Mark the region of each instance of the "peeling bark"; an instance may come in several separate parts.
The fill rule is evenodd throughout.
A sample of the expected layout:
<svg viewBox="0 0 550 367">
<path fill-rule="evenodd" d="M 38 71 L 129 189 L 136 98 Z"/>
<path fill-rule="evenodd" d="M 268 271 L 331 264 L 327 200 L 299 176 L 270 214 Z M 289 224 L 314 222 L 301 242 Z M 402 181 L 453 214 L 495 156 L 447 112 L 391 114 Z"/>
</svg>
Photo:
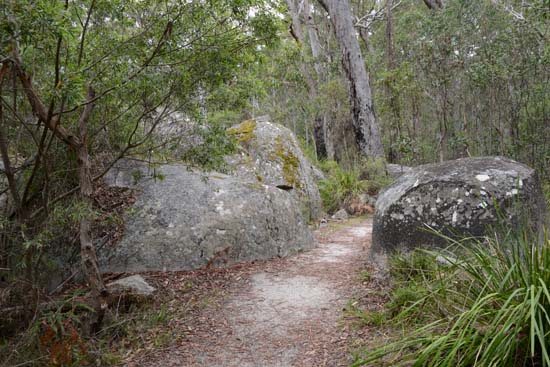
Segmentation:
<svg viewBox="0 0 550 367">
<path fill-rule="evenodd" d="M 318 0 L 329 15 L 334 28 L 336 38 L 341 50 L 343 67 L 349 83 L 349 92 L 352 108 L 352 119 L 357 145 L 362 155 L 369 158 L 383 157 L 384 154 L 378 122 L 374 109 L 369 79 L 356 35 L 348 0 Z"/>
</svg>

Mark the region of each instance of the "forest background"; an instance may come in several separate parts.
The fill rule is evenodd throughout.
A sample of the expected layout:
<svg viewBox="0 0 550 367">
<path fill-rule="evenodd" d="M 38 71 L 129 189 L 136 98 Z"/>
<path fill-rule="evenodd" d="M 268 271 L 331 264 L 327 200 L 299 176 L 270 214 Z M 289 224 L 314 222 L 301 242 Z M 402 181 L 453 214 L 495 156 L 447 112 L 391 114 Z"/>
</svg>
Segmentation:
<svg viewBox="0 0 550 367">
<path fill-rule="evenodd" d="M 265 114 L 295 132 L 308 156 L 331 175 L 337 170 L 357 179 L 378 180 L 368 172 L 373 160 L 412 165 L 471 156 L 503 155 L 535 167 L 548 190 L 550 178 L 550 2 L 546 0 L 352 0 L 348 1 L 324 0 L 222 0 L 198 1 L 46 0 L 28 1 L 0 0 L 0 191 L 4 213 L 0 218 L 0 282 L 5 285 L 1 300 L 6 307 L 19 304 L 39 305 L 53 285 L 47 270 L 67 266 L 56 262 L 61 252 L 81 261 L 83 278 L 93 291 L 91 306 L 96 312 L 96 328 L 101 322 L 106 295 L 95 257 L 96 240 L 109 235 L 105 228 L 120 225 L 118 209 L 101 205 L 101 177 L 119 158 L 130 156 L 155 163 L 175 160 L 173 153 L 188 137 L 160 141 L 154 130 L 176 112 L 193 125 L 203 142 L 177 158 L 192 165 L 224 171 L 224 156 L 237 148 L 225 129 L 239 122 Z M 380 146 L 368 146 L 373 140 L 359 131 L 363 122 L 379 131 Z M 345 62 L 351 46 L 359 48 L 363 59 Z M 368 96 L 358 96 L 354 85 L 367 86 Z M 356 99 L 367 98 L 367 112 L 357 110 L 366 104 Z M 325 188 L 325 201 L 335 196 Z M 335 208 L 341 203 L 327 202 L 328 208 Z"/>
</svg>

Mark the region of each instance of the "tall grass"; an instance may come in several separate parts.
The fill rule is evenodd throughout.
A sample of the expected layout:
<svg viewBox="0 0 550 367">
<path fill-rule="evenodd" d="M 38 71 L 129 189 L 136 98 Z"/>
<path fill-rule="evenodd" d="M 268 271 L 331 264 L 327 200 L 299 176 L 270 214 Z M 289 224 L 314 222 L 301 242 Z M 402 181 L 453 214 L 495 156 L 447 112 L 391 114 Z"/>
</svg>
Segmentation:
<svg viewBox="0 0 550 367">
<path fill-rule="evenodd" d="M 327 179 L 323 180 L 319 183 L 319 189 L 324 208 L 329 212 L 334 212 L 341 208 L 348 206 L 355 198 L 368 190 L 368 182 L 361 180 L 359 171 L 355 170 L 345 170 L 337 166 L 330 170 L 329 174 Z"/>
<path fill-rule="evenodd" d="M 379 160 L 370 161 L 368 160 L 357 162 L 351 167 L 345 168 L 334 161 L 327 161 L 318 162 L 320 167 L 326 174 L 326 179 L 319 182 L 319 189 L 325 210 L 330 213 L 342 208 L 349 208 L 352 203 L 359 201 L 359 195 L 367 193 L 370 195 L 376 195 L 380 190 L 391 182 L 391 178 L 386 174 L 384 162 Z"/>
<path fill-rule="evenodd" d="M 413 301 L 403 305 L 394 319 L 409 322 L 408 330 L 413 330 L 401 339 L 367 352 L 353 365 L 424 366 L 480 366 L 484 367 L 531 366 L 550 366 L 550 264 L 550 241 L 534 239 L 534 235 L 509 233 L 492 239 L 475 240 L 470 239 L 454 243 L 453 249 L 442 254 L 424 253 L 435 265 L 429 276 L 413 276 L 400 286 L 421 287 L 424 291 Z M 439 263 L 434 260 L 436 256 L 445 260 Z M 418 254 L 414 260 L 411 264 L 418 263 Z"/>
</svg>

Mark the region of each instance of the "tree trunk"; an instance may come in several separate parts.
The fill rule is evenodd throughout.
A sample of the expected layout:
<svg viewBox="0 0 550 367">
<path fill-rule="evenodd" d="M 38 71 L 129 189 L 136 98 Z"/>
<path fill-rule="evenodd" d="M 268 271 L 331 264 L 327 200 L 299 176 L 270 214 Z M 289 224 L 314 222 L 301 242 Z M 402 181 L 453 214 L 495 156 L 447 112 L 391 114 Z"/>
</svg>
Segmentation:
<svg viewBox="0 0 550 367">
<path fill-rule="evenodd" d="M 52 114 L 46 107 L 32 83 L 32 79 L 23 69 L 19 54 L 19 50 L 15 47 L 14 54 L 14 65 L 26 96 L 35 113 L 38 117 L 52 133 L 77 153 L 78 174 L 80 190 L 80 198 L 86 205 L 85 211 L 82 215 L 79 231 L 81 246 L 81 255 L 82 269 L 96 303 L 95 307 L 96 319 L 92 326 L 92 331 L 96 331 L 100 327 L 107 304 L 108 293 L 99 270 L 95 248 L 92 238 L 91 229 L 92 223 L 90 209 L 93 191 L 87 140 L 87 124 L 94 106 L 94 93 L 90 86 L 88 90 L 87 102 L 82 113 L 79 118 L 78 134 L 73 134 L 60 124 L 60 113 L 52 119 Z"/>
<path fill-rule="evenodd" d="M 296 5 L 295 0 L 285 0 L 291 17 L 291 21 L 290 32 L 294 39 L 299 43 L 303 43 L 303 35 L 301 23 L 299 18 L 299 14 L 298 9 Z"/>
<path fill-rule="evenodd" d="M 88 90 L 88 102 L 79 119 L 79 134 L 80 144 L 77 148 L 78 160 L 78 174 L 80 189 L 80 197 L 86 208 L 80 220 L 80 226 L 79 231 L 81 251 L 81 261 L 83 270 L 90 287 L 95 305 L 96 317 L 92 327 L 93 332 L 98 331 L 101 325 L 107 305 L 108 292 L 105 286 L 99 270 L 95 247 L 93 243 L 91 230 L 92 222 L 90 210 L 92 203 L 93 188 L 88 151 L 88 143 L 87 124 L 94 106 L 93 100 L 95 95 L 91 87 Z"/>
<path fill-rule="evenodd" d="M 390 76 L 386 78 L 385 89 L 386 98 L 389 105 L 390 119 L 390 145 L 388 148 L 388 161 L 391 163 L 395 163 L 400 161 L 400 152 L 395 145 L 401 137 L 401 122 L 398 92 L 395 86 L 394 72 L 395 68 L 395 62 L 393 46 L 393 16 L 392 12 L 393 2 L 392 0 L 387 0 L 386 7 L 386 66 Z"/>
<path fill-rule="evenodd" d="M 370 85 L 368 76 L 360 49 L 355 30 L 348 0 L 318 0 L 328 13 L 334 28 L 337 41 L 341 50 L 343 67 L 349 83 L 349 92 L 352 108 L 352 119 L 357 145 L 362 155 L 369 158 L 376 158 L 384 156 L 379 126 L 374 109 Z"/>
<path fill-rule="evenodd" d="M 8 144 L 6 138 L 7 129 L 4 128 L 3 106 L 1 101 L 0 103 L 0 157 L 2 161 L 4 173 L 6 177 L 10 194 L 11 194 L 15 213 L 16 213 L 19 219 L 21 219 L 21 202 L 19 192 L 18 193 L 15 176 L 11 168 L 11 162 L 8 153 Z M 9 72 L 9 64 L 7 61 L 2 64 L 0 71 L 0 96 L 2 93 L 4 76 Z"/>
<path fill-rule="evenodd" d="M 312 54 L 314 61 L 314 68 L 318 77 L 323 73 L 322 64 L 320 58 L 321 58 L 322 50 L 318 36 L 317 31 L 315 27 L 313 18 L 311 14 L 310 4 L 309 4 L 308 0 L 304 0 L 304 13 L 305 23 L 308 35 L 308 38 Z"/>
</svg>

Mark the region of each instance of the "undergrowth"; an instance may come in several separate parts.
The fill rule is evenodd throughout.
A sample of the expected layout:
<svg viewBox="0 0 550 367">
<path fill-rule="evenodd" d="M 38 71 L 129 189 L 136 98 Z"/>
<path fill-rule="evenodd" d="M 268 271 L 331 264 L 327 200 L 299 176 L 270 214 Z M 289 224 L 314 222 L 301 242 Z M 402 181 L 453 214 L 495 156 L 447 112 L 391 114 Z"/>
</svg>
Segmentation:
<svg viewBox="0 0 550 367">
<path fill-rule="evenodd" d="M 448 249 L 439 253 L 419 250 L 406 254 L 398 254 L 391 260 L 390 271 L 393 283 L 389 301 L 382 312 L 385 318 L 373 314 L 361 316 L 370 325 L 400 326 L 405 328 L 395 332 L 394 341 L 381 345 L 363 353 L 355 362 L 353 366 L 481 366 L 485 367 L 550 366 L 550 274 L 550 242 L 547 238 L 543 240 L 527 234 L 510 232 L 495 238 L 467 239 L 455 243 Z"/>
<path fill-rule="evenodd" d="M 137 353 L 166 346 L 174 342 L 174 332 L 171 324 L 173 319 L 185 321 L 190 307 L 199 307 L 192 303 L 170 304 L 164 299 L 151 299 L 136 295 L 126 294 L 115 300 L 113 305 L 109 308 L 100 331 L 96 333 L 91 332 L 88 320 L 94 312 L 82 299 L 85 295 L 80 288 L 65 296 L 63 300 L 52 302 L 37 310 L 25 329 L 20 330 L 14 335 L 0 335 L 0 366 L 57 366 L 61 367 L 82 366 L 113 366 L 123 364 L 126 358 Z M 185 293 L 188 287 L 180 290 Z"/>
<path fill-rule="evenodd" d="M 319 163 L 321 168 L 326 174 L 326 178 L 319 183 L 319 188 L 324 207 L 327 212 L 331 213 L 343 208 L 353 212 L 352 208 L 354 203 L 360 201 L 359 197 L 363 194 L 376 195 L 382 188 L 390 183 L 390 179 L 387 177 L 382 163 L 376 162 L 369 162 L 358 164 L 354 167 L 348 169 L 344 168 L 334 161 L 323 161 Z"/>
</svg>

